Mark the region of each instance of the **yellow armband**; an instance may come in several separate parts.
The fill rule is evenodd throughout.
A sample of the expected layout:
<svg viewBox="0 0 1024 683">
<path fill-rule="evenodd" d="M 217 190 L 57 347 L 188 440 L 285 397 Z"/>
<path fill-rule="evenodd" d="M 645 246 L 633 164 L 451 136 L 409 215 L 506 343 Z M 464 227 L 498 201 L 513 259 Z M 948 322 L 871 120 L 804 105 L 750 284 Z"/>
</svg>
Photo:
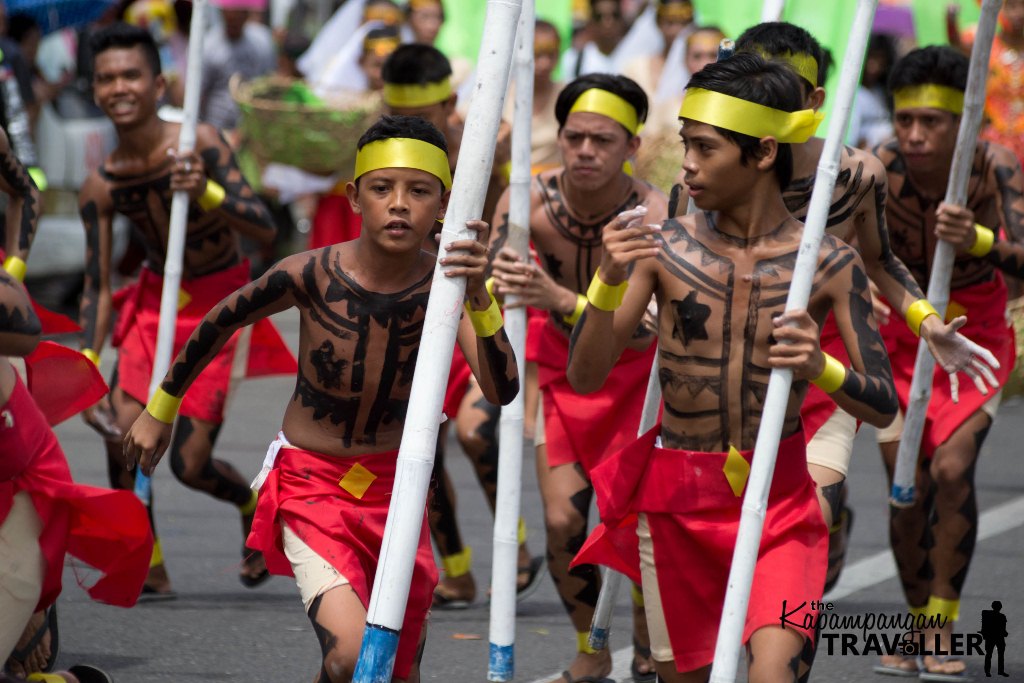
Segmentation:
<svg viewBox="0 0 1024 683">
<path fill-rule="evenodd" d="M 478 311 L 474 310 L 469 302 L 465 302 L 465 308 L 468 316 L 478 337 L 490 337 L 495 335 L 497 331 L 501 329 L 503 325 L 503 320 L 500 309 L 493 295 L 490 295 L 490 304 L 488 308 L 483 311 Z"/>
<path fill-rule="evenodd" d="M 840 361 L 826 353 L 823 353 L 825 364 L 823 370 L 819 376 L 811 380 L 812 383 L 826 393 L 831 394 L 838 390 L 844 382 L 846 377 L 846 369 Z"/>
<path fill-rule="evenodd" d="M 197 202 L 204 211 L 209 211 L 218 208 L 223 202 L 226 196 L 225 190 L 218 182 L 208 178 L 205 190 L 202 195 L 198 198 Z"/>
<path fill-rule="evenodd" d="M 932 305 L 927 299 L 919 299 L 909 306 L 906 315 L 906 321 L 910 329 L 916 336 L 920 337 L 920 329 L 924 319 L 931 315 L 938 315 L 938 313 Z"/>
<path fill-rule="evenodd" d="M 485 288 L 489 296 L 493 297 L 494 295 L 495 280 L 493 276 L 485 279 Z"/>
<path fill-rule="evenodd" d="M 100 357 L 98 353 L 94 350 L 90 348 L 86 348 L 81 350 L 82 355 L 92 362 L 97 368 L 100 366 Z"/>
<path fill-rule="evenodd" d="M 146 407 L 147 412 L 156 419 L 166 424 L 173 424 L 176 415 L 183 399 L 172 396 L 161 388 L 157 388 Z"/>
<path fill-rule="evenodd" d="M 588 302 L 588 297 L 578 293 L 575 307 L 572 313 L 563 317 L 563 321 L 569 325 L 574 326 L 582 315 Z"/>
<path fill-rule="evenodd" d="M 589 303 L 600 310 L 611 312 L 617 309 L 622 303 L 628 284 L 628 280 L 616 285 L 609 285 L 600 279 L 600 270 L 598 269 L 595 273 L 587 292 L 587 299 Z"/>
<path fill-rule="evenodd" d="M 976 257 L 983 257 L 991 251 L 995 240 L 995 235 L 993 231 L 981 225 L 976 223 L 975 228 L 976 238 L 975 242 L 967 252 L 969 254 Z"/>
<path fill-rule="evenodd" d="M 23 282 L 26 274 L 27 268 L 25 261 L 18 257 L 13 255 L 11 255 L 4 260 L 3 267 L 5 271 L 20 282 Z"/>
</svg>

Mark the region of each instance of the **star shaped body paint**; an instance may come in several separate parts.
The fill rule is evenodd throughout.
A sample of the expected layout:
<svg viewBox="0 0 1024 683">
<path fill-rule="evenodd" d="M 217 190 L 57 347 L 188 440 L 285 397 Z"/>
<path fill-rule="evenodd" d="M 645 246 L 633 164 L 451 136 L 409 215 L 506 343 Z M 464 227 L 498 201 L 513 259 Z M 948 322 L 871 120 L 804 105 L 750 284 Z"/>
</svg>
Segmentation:
<svg viewBox="0 0 1024 683">
<path fill-rule="evenodd" d="M 675 312 L 675 320 L 673 332 L 673 337 L 681 340 L 686 347 L 692 340 L 708 340 L 708 334 L 706 328 L 706 323 L 711 313 L 710 307 L 697 301 L 697 293 L 694 289 L 682 301 L 676 300 L 671 301 Z"/>
</svg>

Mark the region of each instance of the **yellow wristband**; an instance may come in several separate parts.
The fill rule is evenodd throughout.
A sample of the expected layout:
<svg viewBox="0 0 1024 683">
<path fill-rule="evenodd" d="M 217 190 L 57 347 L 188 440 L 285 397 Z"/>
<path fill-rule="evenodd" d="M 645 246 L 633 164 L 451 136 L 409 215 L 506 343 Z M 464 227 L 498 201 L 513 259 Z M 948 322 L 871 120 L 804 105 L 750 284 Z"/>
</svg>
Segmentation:
<svg viewBox="0 0 1024 683">
<path fill-rule="evenodd" d="M 983 257 L 991 251 L 995 240 L 995 235 L 993 231 L 979 224 L 975 224 L 976 239 L 974 243 L 967 253 L 976 257 Z"/>
<path fill-rule="evenodd" d="M 156 419 L 166 424 L 173 424 L 175 418 L 182 399 L 172 396 L 161 388 L 157 388 L 146 407 L 147 412 Z"/>
<path fill-rule="evenodd" d="M 600 270 L 598 269 L 593 278 L 588 289 L 587 295 L 587 299 L 589 303 L 600 310 L 611 312 L 617 309 L 622 303 L 628 284 L 628 280 L 616 285 L 609 285 L 600 279 Z"/>
<path fill-rule="evenodd" d="M 577 299 L 574 311 L 570 314 L 563 317 L 564 322 L 571 326 L 574 326 L 582 315 L 588 302 L 588 297 L 582 294 L 577 294 Z"/>
<path fill-rule="evenodd" d="M 478 311 L 474 310 L 469 302 L 465 302 L 465 308 L 472 324 L 475 332 L 478 337 L 490 337 L 495 335 L 497 331 L 501 329 L 503 325 L 503 320 L 500 309 L 493 295 L 490 295 L 490 304 L 488 308 L 483 311 Z"/>
<path fill-rule="evenodd" d="M 846 369 L 840 361 L 826 353 L 823 353 L 825 364 L 823 370 L 819 376 L 810 381 L 827 394 L 831 394 L 838 390 L 844 382 L 846 377 Z"/>
<path fill-rule="evenodd" d="M 198 198 L 197 202 L 204 211 L 209 211 L 218 208 L 224 201 L 226 194 L 225 190 L 222 186 L 212 179 L 208 179 L 205 190 L 202 195 Z"/>
<path fill-rule="evenodd" d="M 494 297 L 494 290 L 495 282 L 494 277 L 489 277 L 485 282 L 485 288 L 489 296 Z"/>
<path fill-rule="evenodd" d="M 916 336 L 920 336 L 920 329 L 924 319 L 931 315 L 938 315 L 937 311 L 927 299 L 919 299 L 909 306 L 905 318 L 909 328 Z"/>
<path fill-rule="evenodd" d="M 89 360 L 98 368 L 100 365 L 100 355 L 94 350 L 90 348 L 80 350 L 83 355 Z"/>
<path fill-rule="evenodd" d="M 25 261 L 18 257 L 13 255 L 6 258 L 3 264 L 3 267 L 5 271 L 20 282 L 23 282 L 26 274 L 27 268 Z"/>
</svg>

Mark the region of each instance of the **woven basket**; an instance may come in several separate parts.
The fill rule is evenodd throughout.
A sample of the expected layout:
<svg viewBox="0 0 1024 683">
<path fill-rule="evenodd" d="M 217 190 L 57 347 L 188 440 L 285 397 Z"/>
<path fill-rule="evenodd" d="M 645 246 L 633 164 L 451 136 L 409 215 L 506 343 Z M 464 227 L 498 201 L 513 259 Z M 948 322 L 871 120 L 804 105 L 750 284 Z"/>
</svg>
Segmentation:
<svg viewBox="0 0 1024 683">
<path fill-rule="evenodd" d="M 381 99 L 377 94 L 333 97 L 322 102 L 302 102 L 285 99 L 296 88 L 296 80 L 272 76 L 246 81 L 236 77 L 231 80 L 230 90 L 241 111 L 241 127 L 260 164 L 275 162 L 295 166 L 311 173 L 326 175 L 338 173 L 349 177 L 353 172 L 358 140 L 368 127 L 380 117 Z"/>
</svg>

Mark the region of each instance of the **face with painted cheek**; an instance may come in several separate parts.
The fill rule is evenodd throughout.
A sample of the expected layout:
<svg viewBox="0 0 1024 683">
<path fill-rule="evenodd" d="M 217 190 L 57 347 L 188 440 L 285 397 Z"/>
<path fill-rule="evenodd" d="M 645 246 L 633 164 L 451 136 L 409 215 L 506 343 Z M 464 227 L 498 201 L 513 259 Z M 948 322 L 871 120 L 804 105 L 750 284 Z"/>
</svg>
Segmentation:
<svg viewBox="0 0 1024 683">
<path fill-rule="evenodd" d="M 559 134 L 558 142 L 567 176 L 573 185 L 582 190 L 596 190 L 605 186 L 621 173 L 624 162 L 635 152 L 639 145 L 639 138 L 630 135 L 621 124 L 603 115 L 587 112 L 574 112 L 569 115 Z"/>
<path fill-rule="evenodd" d="M 418 107 L 394 107 L 385 103 L 384 110 L 385 115 L 398 115 L 418 117 L 431 123 L 440 131 L 447 136 L 449 118 L 454 110 L 456 99 L 454 95 L 448 99 L 439 103 Z"/>
<path fill-rule="evenodd" d="M 378 246 L 390 253 L 402 253 L 420 249 L 425 237 L 430 233 L 437 221 L 443 219 L 449 195 L 437 177 L 425 171 L 406 168 L 385 168 L 369 172 L 361 176 L 357 183 L 348 183 L 347 192 L 353 211 L 362 216 L 362 234 Z"/>
<path fill-rule="evenodd" d="M 906 161 L 909 169 L 921 172 L 937 172 L 948 168 L 953 156 L 960 118 L 950 112 L 938 109 L 921 107 L 900 109 L 895 112 L 893 122 L 900 151 Z"/>
<path fill-rule="evenodd" d="M 732 140 L 723 136 L 711 125 L 684 119 L 680 134 L 685 150 L 682 168 L 682 175 L 690 196 L 698 208 L 709 211 L 727 209 L 742 203 L 741 198 L 757 180 L 761 172 L 752 158 L 743 164 L 740 147 Z"/>
</svg>

